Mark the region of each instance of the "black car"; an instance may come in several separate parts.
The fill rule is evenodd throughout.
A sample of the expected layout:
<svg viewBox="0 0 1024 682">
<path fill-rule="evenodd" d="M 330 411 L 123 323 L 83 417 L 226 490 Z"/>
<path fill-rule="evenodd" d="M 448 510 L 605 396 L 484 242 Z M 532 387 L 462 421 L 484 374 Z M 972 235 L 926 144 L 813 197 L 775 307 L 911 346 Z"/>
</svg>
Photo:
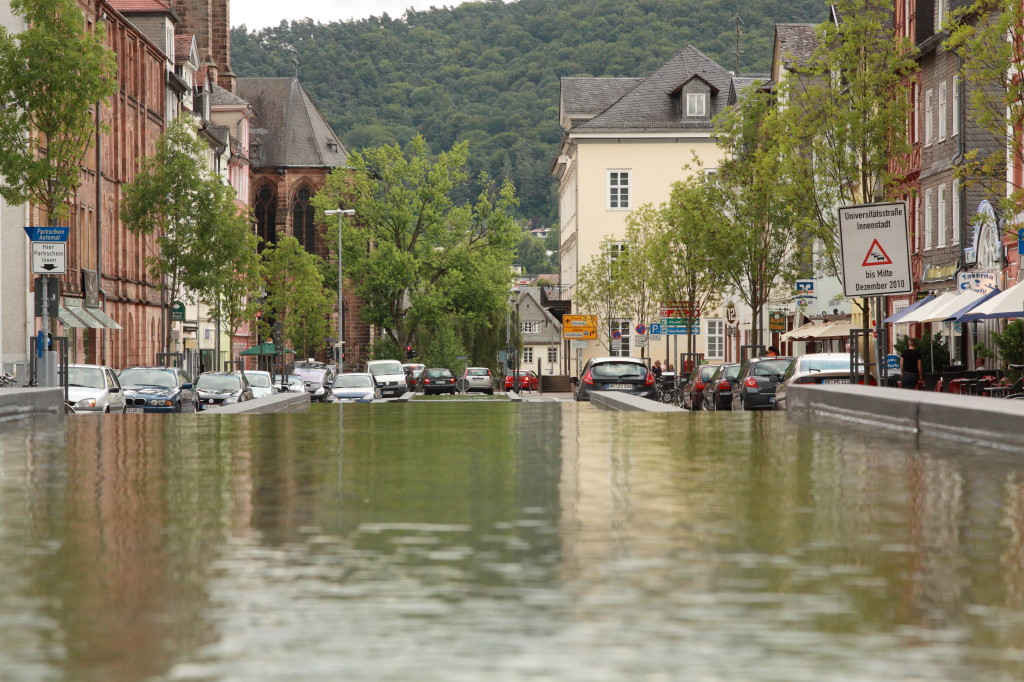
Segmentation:
<svg viewBox="0 0 1024 682">
<path fill-rule="evenodd" d="M 688 377 L 684 379 L 680 389 L 682 392 L 682 408 L 693 411 L 702 410 L 703 402 L 704 390 L 713 373 L 717 369 L 717 365 L 707 364 L 703 364 L 695 368 Z"/>
<path fill-rule="evenodd" d="M 125 413 L 176 413 L 197 411 L 192 381 L 182 369 L 171 367 L 134 367 L 122 371 L 118 377 L 125 396 Z"/>
<path fill-rule="evenodd" d="M 654 375 L 641 359 L 626 357 L 598 357 L 589 359 L 583 369 L 581 378 L 571 377 L 570 381 L 574 387 L 574 399 L 578 401 L 588 401 L 592 391 L 607 391 L 626 392 L 648 398 L 656 398 L 657 394 Z"/>
<path fill-rule="evenodd" d="M 452 372 L 446 368 L 427 368 L 419 373 L 420 389 L 424 395 L 437 394 L 449 394 L 453 395 L 457 392 L 456 383 L 456 378 Z"/>
<path fill-rule="evenodd" d="M 776 389 L 793 361 L 793 357 L 758 357 L 745 360 L 742 364 L 737 379 L 732 388 L 733 410 L 776 409 Z"/>
<path fill-rule="evenodd" d="M 254 394 L 246 376 L 240 372 L 204 372 L 198 378 L 195 383 L 197 406 L 200 411 L 209 410 L 227 404 L 242 402 L 254 399 Z"/>
<path fill-rule="evenodd" d="M 422 391 L 423 387 L 422 382 L 426 368 L 422 369 L 407 369 L 405 372 L 406 382 L 409 391 L 418 392 Z"/>
<path fill-rule="evenodd" d="M 705 386 L 702 404 L 702 409 L 706 411 L 732 410 L 732 388 L 738 376 L 740 368 L 739 364 L 719 364 Z"/>
</svg>

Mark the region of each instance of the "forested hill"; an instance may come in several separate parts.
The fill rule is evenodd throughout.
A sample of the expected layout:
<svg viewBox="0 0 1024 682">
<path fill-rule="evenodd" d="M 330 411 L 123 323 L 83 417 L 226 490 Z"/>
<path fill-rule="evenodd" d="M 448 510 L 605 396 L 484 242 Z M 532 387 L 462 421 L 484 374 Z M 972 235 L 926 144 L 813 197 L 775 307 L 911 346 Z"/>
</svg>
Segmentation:
<svg viewBox="0 0 1024 682">
<path fill-rule="evenodd" d="M 561 134 L 557 121 L 560 76 L 644 77 L 689 43 L 729 69 L 735 69 L 735 18 L 738 5 L 742 26 L 739 63 L 741 72 L 768 71 L 774 23 L 824 21 L 828 7 L 819 0 L 524 0 L 509 3 L 493 0 L 425 11 L 410 11 L 402 18 L 377 17 L 365 20 L 327 23 L 292 22 L 250 33 L 242 26 L 232 32 L 232 66 L 237 76 L 291 76 L 296 73 L 344 142 L 353 149 L 407 141 L 419 131 L 435 151 L 446 149 L 459 140 L 468 139 L 474 172 L 486 169 L 493 177 L 511 177 L 521 197 L 520 214 L 541 224 L 553 224 L 556 216 L 555 191 L 549 171 Z"/>
</svg>

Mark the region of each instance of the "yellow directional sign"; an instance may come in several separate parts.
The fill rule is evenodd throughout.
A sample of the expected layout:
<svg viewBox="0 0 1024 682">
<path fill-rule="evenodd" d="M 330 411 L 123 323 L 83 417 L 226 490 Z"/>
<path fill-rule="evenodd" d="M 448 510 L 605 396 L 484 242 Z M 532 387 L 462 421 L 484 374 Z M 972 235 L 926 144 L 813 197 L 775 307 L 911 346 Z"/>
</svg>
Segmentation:
<svg viewBox="0 0 1024 682">
<path fill-rule="evenodd" d="M 564 315 L 562 319 L 563 331 L 563 339 L 592 340 L 597 340 L 597 316 L 591 315 Z"/>
</svg>

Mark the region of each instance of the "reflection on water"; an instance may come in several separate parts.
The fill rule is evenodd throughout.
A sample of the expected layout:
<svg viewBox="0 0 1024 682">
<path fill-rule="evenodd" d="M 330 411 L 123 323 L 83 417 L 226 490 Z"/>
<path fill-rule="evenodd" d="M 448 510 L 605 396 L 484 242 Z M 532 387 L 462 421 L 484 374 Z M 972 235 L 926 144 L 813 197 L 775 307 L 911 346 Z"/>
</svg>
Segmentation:
<svg viewBox="0 0 1024 682">
<path fill-rule="evenodd" d="M 0 680 L 504 680 L 1019 680 L 1024 672 L 1024 462 L 982 452 L 919 451 L 909 442 L 795 426 L 778 414 L 617 414 L 571 404 L 436 403 L 317 406 L 307 414 L 79 417 L 3 425 L 0 457 Z"/>
</svg>

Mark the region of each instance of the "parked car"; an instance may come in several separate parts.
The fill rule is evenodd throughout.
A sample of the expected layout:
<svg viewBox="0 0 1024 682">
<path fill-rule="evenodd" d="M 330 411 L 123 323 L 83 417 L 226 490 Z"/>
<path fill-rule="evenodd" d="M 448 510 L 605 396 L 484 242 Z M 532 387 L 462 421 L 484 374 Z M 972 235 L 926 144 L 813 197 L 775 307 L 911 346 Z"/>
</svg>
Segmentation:
<svg viewBox="0 0 1024 682">
<path fill-rule="evenodd" d="M 304 393 L 306 390 L 302 378 L 295 374 L 290 374 L 286 375 L 277 375 L 275 378 L 275 388 L 277 392 L 283 392 Z"/>
<path fill-rule="evenodd" d="M 332 387 L 332 394 L 335 400 L 357 402 L 369 402 L 382 397 L 381 389 L 377 387 L 373 376 L 369 373 L 349 373 L 337 375 Z"/>
<path fill-rule="evenodd" d="M 535 391 L 539 390 L 539 378 L 534 371 L 514 371 L 505 376 L 504 391 L 523 390 L 528 390 Z"/>
<path fill-rule="evenodd" d="M 609 391 L 626 392 L 648 398 L 656 398 L 655 376 L 641 359 L 626 357 L 596 357 L 587 361 L 579 378 L 571 376 L 570 381 L 574 387 L 574 399 L 578 401 L 590 401 L 590 393 L 594 391 Z"/>
<path fill-rule="evenodd" d="M 262 398 L 271 395 L 275 392 L 270 373 L 266 371 L 252 370 L 245 370 L 244 375 L 250 387 L 255 398 Z"/>
<path fill-rule="evenodd" d="M 786 399 L 789 387 L 795 384 L 841 384 L 850 385 L 851 355 L 847 353 L 814 353 L 797 357 L 790 366 L 776 390 L 776 403 L 778 409 L 786 409 Z M 871 386 L 875 384 L 874 378 L 869 373 L 867 381 Z"/>
<path fill-rule="evenodd" d="M 473 392 L 482 392 L 490 395 L 494 395 L 494 383 L 493 378 L 489 369 L 480 367 L 469 367 L 464 372 L 462 378 L 464 381 L 466 393 Z"/>
<path fill-rule="evenodd" d="M 437 394 L 448 394 L 455 395 L 457 391 L 456 384 L 456 379 L 453 373 L 448 368 L 427 368 L 421 373 L 422 381 L 422 391 L 424 395 Z"/>
<path fill-rule="evenodd" d="M 403 371 L 407 374 L 411 372 L 420 372 L 425 369 L 426 369 L 426 365 L 421 363 L 403 363 L 402 366 Z"/>
<path fill-rule="evenodd" d="M 776 389 L 792 362 L 793 357 L 751 357 L 741 364 L 740 371 L 732 391 L 733 410 L 775 409 Z"/>
<path fill-rule="evenodd" d="M 171 367 L 132 367 L 124 370 L 117 376 L 124 393 L 126 413 L 164 413 L 197 412 L 196 399 L 193 383 L 183 369 Z"/>
<path fill-rule="evenodd" d="M 732 389 L 738 376 L 740 368 L 738 363 L 719 364 L 705 386 L 701 409 L 707 411 L 732 410 Z"/>
<path fill-rule="evenodd" d="M 409 390 L 402 364 L 396 360 L 375 360 L 367 363 L 367 372 L 373 376 L 376 386 L 380 388 L 381 396 L 385 398 L 402 396 Z"/>
<path fill-rule="evenodd" d="M 300 367 L 297 363 L 292 372 L 299 376 L 302 380 L 311 400 L 321 402 L 328 402 L 331 398 L 331 387 L 334 377 L 333 371 L 324 364 L 305 364 Z"/>
<path fill-rule="evenodd" d="M 421 369 L 412 368 L 406 371 L 405 375 L 408 388 L 408 390 L 413 392 L 420 391 L 422 387 L 421 381 L 425 368 Z"/>
<path fill-rule="evenodd" d="M 125 407 L 124 393 L 113 369 L 108 366 L 80 364 L 68 365 L 68 401 L 76 412 L 123 412 Z"/>
<path fill-rule="evenodd" d="M 204 411 L 230 404 L 254 400 L 254 393 L 248 382 L 246 374 L 242 372 L 204 372 L 196 379 L 195 388 L 198 410 Z"/>
<path fill-rule="evenodd" d="M 717 365 L 709 364 L 703 364 L 695 368 L 688 377 L 684 378 L 681 389 L 683 398 L 682 403 L 682 408 L 693 411 L 702 410 L 704 390 L 713 373 L 717 369 Z"/>
</svg>

